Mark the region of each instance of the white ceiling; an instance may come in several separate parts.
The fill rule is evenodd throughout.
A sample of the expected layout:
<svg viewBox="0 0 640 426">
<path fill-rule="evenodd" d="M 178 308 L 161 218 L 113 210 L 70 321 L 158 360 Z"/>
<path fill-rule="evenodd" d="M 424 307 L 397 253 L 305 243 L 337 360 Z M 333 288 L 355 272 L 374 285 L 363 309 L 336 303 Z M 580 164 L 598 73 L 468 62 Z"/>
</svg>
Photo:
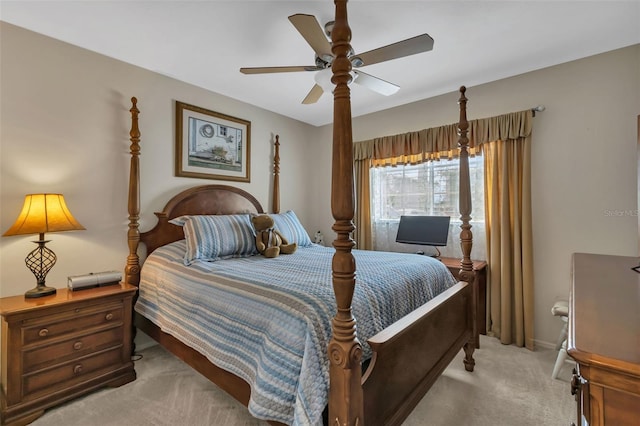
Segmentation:
<svg viewBox="0 0 640 426">
<path fill-rule="evenodd" d="M 333 1 L 268 1 L 264 0 L 244 1 L 95 1 L 1 1 L 0 19 L 5 21 L 103 54 L 314 125 L 322 125 L 332 121 L 332 96 L 324 94 L 318 103 L 304 106 L 300 103 L 314 84 L 313 72 L 277 74 L 242 75 L 239 67 L 314 65 L 314 52 L 288 20 L 289 15 L 300 13 L 315 15 L 322 26 L 333 17 Z M 473 86 L 634 44 L 640 43 L 640 1 L 395 1 L 351 0 L 348 5 L 353 49 L 360 53 L 427 32 L 435 41 L 433 51 L 361 68 L 365 72 L 401 86 L 396 94 L 386 97 L 358 85 L 352 85 L 352 113 L 357 116 L 453 91 L 461 85 Z"/>
</svg>

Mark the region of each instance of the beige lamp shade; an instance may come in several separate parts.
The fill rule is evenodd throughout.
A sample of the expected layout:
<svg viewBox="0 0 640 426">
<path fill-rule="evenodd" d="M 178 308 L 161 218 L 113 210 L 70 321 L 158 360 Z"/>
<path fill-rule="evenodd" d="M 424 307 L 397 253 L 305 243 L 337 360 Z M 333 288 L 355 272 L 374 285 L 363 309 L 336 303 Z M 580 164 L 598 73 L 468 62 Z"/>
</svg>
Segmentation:
<svg viewBox="0 0 640 426">
<path fill-rule="evenodd" d="M 40 234 L 50 232 L 54 232 L 85 229 L 73 216 L 67 207 L 64 198 L 62 194 L 29 194 L 25 196 L 23 208 L 19 216 L 15 222 L 2 236 L 7 236 L 27 234 Z"/>
</svg>

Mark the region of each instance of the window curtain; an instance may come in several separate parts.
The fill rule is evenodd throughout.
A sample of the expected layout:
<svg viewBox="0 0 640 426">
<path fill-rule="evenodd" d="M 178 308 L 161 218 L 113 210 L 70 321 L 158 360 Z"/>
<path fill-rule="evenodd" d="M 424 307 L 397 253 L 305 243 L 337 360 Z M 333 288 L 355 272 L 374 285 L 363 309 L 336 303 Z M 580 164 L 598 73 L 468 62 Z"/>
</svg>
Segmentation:
<svg viewBox="0 0 640 426">
<path fill-rule="evenodd" d="M 531 130 L 533 117 L 531 109 L 490 118 L 471 120 L 468 133 L 470 156 L 482 150 L 485 163 L 485 205 L 486 249 L 489 268 L 488 276 L 487 313 L 488 333 L 499 338 L 505 344 L 515 343 L 533 350 L 533 263 L 531 222 L 530 159 Z M 354 235 L 357 248 L 372 250 L 369 171 L 371 167 L 411 164 L 445 158 L 450 159 L 458 156 L 457 122 L 449 125 L 392 136 L 388 136 L 354 143 L 356 193 L 356 231 Z"/>
<path fill-rule="evenodd" d="M 488 122 L 480 131 L 484 142 L 482 146 L 485 165 L 485 220 L 487 240 L 487 258 L 490 266 L 487 291 L 487 316 L 488 334 L 499 338 L 503 344 L 514 344 L 534 350 L 533 326 L 534 316 L 532 230 L 531 205 L 531 135 L 532 111 L 525 111 L 517 115 L 502 116 Z"/>
<path fill-rule="evenodd" d="M 356 227 L 354 233 L 354 238 L 356 242 L 356 248 L 360 249 L 369 250 L 373 250 L 373 243 L 371 221 L 371 204 L 370 185 L 369 170 L 372 166 L 369 158 L 364 158 L 355 161 L 354 168 L 354 176 L 356 192 L 356 208 L 354 222 Z"/>
</svg>

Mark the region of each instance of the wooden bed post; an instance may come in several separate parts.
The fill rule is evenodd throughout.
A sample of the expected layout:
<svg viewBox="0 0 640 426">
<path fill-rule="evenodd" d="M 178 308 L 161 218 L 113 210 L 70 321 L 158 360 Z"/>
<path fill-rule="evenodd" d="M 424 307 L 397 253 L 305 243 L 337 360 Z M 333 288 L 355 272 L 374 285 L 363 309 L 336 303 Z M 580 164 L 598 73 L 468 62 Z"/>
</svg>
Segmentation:
<svg viewBox="0 0 640 426">
<path fill-rule="evenodd" d="M 473 337 L 469 342 L 464 345 L 465 357 L 464 361 L 465 369 L 469 371 L 473 371 L 475 362 L 472 356 L 475 348 L 478 346 L 477 311 L 478 290 L 475 281 L 475 273 L 473 269 L 473 263 L 471 259 L 472 239 L 472 233 L 470 224 L 472 208 L 469 169 L 469 158 L 468 145 L 469 141 L 467 134 L 469 125 L 466 114 L 466 107 L 467 99 L 465 95 L 466 90 L 466 86 L 461 86 L 459 102 L 460 108 L 460 114 L 458 128 L 460 152 L 460 173 L 459 202 L 460 218 L 462 222 L 460 238 L 463 257 L 461 261 L 460 280 L 470 283 L 473 287 L 473 294 L 474 302 L 472 306 Z"/>
<path fill-rule="evenodd" d="M 274 152 L 274 167 L 273 174 L 274 172 L 273 182 L 272 205 L 272 212 L 276 214 L 279 213 L 280 208 L 279 183 L 280 162 L 279 149 L 280 144 L 279 141 L 279 135 L 275 135 Z"/>
<path fill-rule="evenodd" d="M 128 238 L 129 256 L 128 254 L 125 270 L 125 282 L 137 286 L 140 279 L 140 267 L 139 258 L 137 251 L 140 239 L 139 225 L 140 201 L 139 187 L 140 179 L 139 168 L 140 142 L 140 133 L 138 125 L 138 117 L 139 111 L 137 107 L 137 97 L 131 97 L 132 106 L 130 110 L 132 120 L 130 134 L 130 139 L 131 143 L 130 150 L 131 157 L 130 162 L 130 173 L 129 184 L 128 205 L 129 221 Z"/>
<path fill-rule="evenodd" d="M 463 280 L 469 282 L 473 277 L 473 263 L 470 257 L 472 244 L 472 235 L 470 222 L 472 209 L 471 200 L 468 145 L 469 141 L 467 134 L 469 126 L 466 115 L 466 107 L 467 99 L 465 95 L 466 90 L 466 86 L 461 86 L 460 91 L 459 105 L 460 115 L 458 126 L 460 153 L 460 171 L 459 194 L 459 208 L 462 222 L 461 229 L 461 247 L 463 255 L 461 262 L 461 268 L 460 275 Z"/>
<path fill-rule="evenodd" d="M 332 212 L 335 222 L 332 229 L 338 234 L 333 244 L 336 250 L 333 259 L 333 285 L 337 306 L 337 312 L 332 322 L 333 335 L 328 347 L 330 367 L 329 425 L 364 425 L 363 406 L 363 393 L 361 383 L 361 366 L 362 348 L 356 334 L 356 321 L 352 313 L 351 305 L 355 287 L 355 260 L 351 251 L 355 244 L 350 235 L 354 230 L 353 218 L 355 208 L 353 180 L 353 150 L 350 93 L 348 85 L 351 81 L 351 64 L 349 59 L 351 32 L 347 19 L 347 0 L 335 0 L 335 22 L 332 34 L 332 52 L 335 57 L 332 66 L 333 74 L 332 81 L 336 86 L 334 92 L 334 107 L 331 203 Z"/>
</svg>

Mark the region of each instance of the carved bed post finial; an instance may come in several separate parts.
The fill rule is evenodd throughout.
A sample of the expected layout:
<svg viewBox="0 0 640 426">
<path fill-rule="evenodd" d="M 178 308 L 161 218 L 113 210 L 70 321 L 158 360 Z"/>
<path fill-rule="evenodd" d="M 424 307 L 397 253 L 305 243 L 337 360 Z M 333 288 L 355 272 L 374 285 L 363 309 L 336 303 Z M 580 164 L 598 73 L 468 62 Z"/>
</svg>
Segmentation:
<svg viewBox="0 0 640 426">
<path fill-rule="evenodd" d="M 460 176 L 459 199 L 460 218 L 462 222 L 460 238 L 463 257 L 461 261 L 460 279 L 467 282 L 473 286 L 472 290 L 473 298 L 471 319 L 472 323 L 473 335 L 471 340 L 465 344 L 464 348 L 465 354 L 464 364 L 466 370 L 473 371 L 475 363 L 472 355 L 479 342 L 478 330 L 476 321 L 477 313 L 478 290 L 475 281 L 475 274 L 471 258 L 472 240 L 473 241 L 470 221 L 472 209 L 471 196 L 469 166 L 469 153 L 468 148 L 469 140 L 467 136 L 469 125 L 466 114 L 466 109 L 467 99 L 465 95 L 466 90 L 466 86 L 460 86 L 460 93 L 459 104 L 460 114 L 458 128 L 460 152 Z"/>
<path fill-rule="evenodd" d="M 353 182 L 353 150 L 350 93 L 348 85 L 352 78 L 350 74 L 351 66 L 348 55 L 351 50 L 351 31 L 348 24 L 346 0 L 335 0 L 335 22 L 332 32 L 332 52 L 335 57 L 332 66 L 333 76 L 331 80 L 336 86 L 334 92 L 334 109 L 331 202 L 332 213 L 335 220 L 333 228 L 337 235 L 333 244 L 336 250 L 333 259 L 333 285 L 337 306 L 337 312 L 332 322 L 333 335 L 328 347 L 330 370 L 329 425 L 363 425 L 363 396 L 361 382 L 361 364 L 362 348 L 356 334 L 356 321 L 352 313 L 351 305 L 355 287 L 355 260 L 351 251 L 355 244 L 350 235 L 354 230 L 353 218 L 355 209 L 355 202 Z"/>
<path fill-rule="evenodd" d="M 279 139 L 279 135 L 275 135 L 274 152 L 274 171 L 272 201 L 272 205 L 273 213 L 279 213 L 280 208 L 279 181 L 280 163 L 279 148 L 280 144 Z"/>
<path fill-rule="evenodd" d="M 140 278 L 140 266 L 137 251 L 140 239 L 139 224 L 140 201 L 139 200 L 139 184 L 140 178 L 139 173 L 140 137 L 140 133 L 138 125 L 138 117 L 139 111 L 137 107 L 137 98 L 131 97 L 132 106 L 130 110 L 132 123 L 131 122 L 130 139 L 131 143 L 130 150 L 131 157 L 130 162 L 129 190 L 128 199 L 129 226 L 128 233 L 128 242 L 129 252 L 125 269 L 125 283 L 138 286 Z"/>
</svg>

